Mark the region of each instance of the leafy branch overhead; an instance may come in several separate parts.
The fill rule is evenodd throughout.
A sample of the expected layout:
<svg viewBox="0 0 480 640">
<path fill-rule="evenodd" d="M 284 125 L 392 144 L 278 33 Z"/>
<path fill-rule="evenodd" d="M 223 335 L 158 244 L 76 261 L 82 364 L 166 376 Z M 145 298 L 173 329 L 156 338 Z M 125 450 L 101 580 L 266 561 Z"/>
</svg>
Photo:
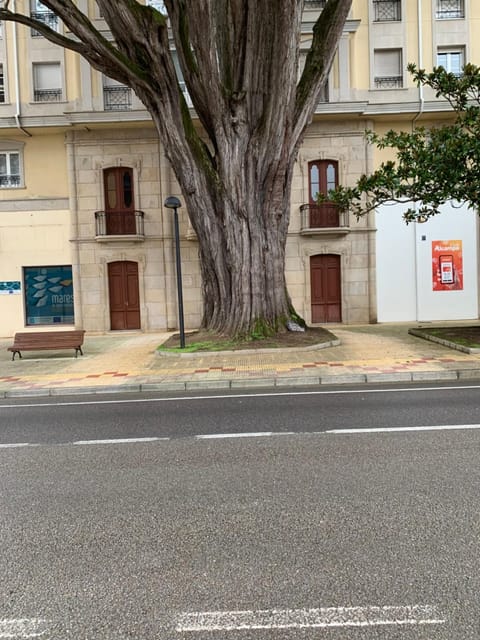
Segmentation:
<svg viewBox="0 0 480 640">
<path fill-rule="evenodd" d="M 412 64 L 408 68 L 418 85 L 429 87 L 435 92 L 436 97 L 447 101 L 454 111 L 454 121 L 440 126 L 418 127 L 408 132 L 397 132 L 392 130 L 381 136 L 367 131 L 367 140 L 381 149 L 392 149 L 396 154 L 395 159 L 384 162 L 370 175 L 363 175 L 354 187 L 341 187 L 327 195 L 328 199 L 339 205 L 341 209 L 351 211 L 357 218 L 385 203 L 396 202 L 409 204 L 403 216 L 408 223 L 418 218 L 426 219 L 439 213 L 439 207 L 447 201 L 452 200 L 467 204 L 472 208 L 480 210 L 480 68 L 471 64 L 466 65 L 461 76 L 449 73 L 442 67 L 436 67 L 430 74 Z"/>
</svg>

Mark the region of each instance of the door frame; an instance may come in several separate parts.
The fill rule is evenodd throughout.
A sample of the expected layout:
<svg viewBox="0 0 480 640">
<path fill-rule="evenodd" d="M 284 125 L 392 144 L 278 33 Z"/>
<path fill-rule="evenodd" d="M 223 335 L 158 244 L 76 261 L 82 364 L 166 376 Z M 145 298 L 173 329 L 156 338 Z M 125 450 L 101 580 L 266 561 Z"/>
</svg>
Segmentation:
<svg viewBox="0 0 480 640">
<path fill-rule="evenodd" d="M 103 293 L 102 297 L 103 307 L 103 332 L 110 332 L 110 316 L 109 293 L 108 268 L 109 263 L 121 261 L 130 261 L 137 262 L 138 268 L 138 277 L 140 304 L 140 313 L 141 327 L 140 331 L 148 330 L 148 315 L 145 303 L 145 284 L 144 280 L 145 270 L 145 255 L 135 256 L 130 256 L 121 251 L 118 256 L 112 257 L 101 257 L 99 261 L 102 266 Z"/>
<path fill-rule="evenodd" d="M 334 250 L 324 245 L 318 248 L 304 249 L 303 256 L 305 278 L 304 301 L 304 316 L 308 325 L 318 325 L 323 323 L 313 323 L 312 318 L 311 277 L 310 258 L 314 256 L 329 255 L 334 255 L 339 256 L 340 264 L 340 289 L 341 321 L 342 324 L 348 323 L 349 308 L 347 299 L 345 297 L 345 267 L 347 256 L 347 251 L 342 249 L 338 250 Z"/>
</svg>

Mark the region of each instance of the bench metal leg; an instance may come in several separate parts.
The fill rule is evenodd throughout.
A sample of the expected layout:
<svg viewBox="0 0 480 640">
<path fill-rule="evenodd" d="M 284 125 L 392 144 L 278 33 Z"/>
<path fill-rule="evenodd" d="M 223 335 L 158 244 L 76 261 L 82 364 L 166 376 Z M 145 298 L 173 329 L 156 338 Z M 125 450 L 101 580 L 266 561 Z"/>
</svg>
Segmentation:
<svg viewBox="0 0 480 640">
<path fill-rule="evenodd" d="M 12 361 L 16 360 L 15 359 L 15 356 L 18 352 L 19 357 L 22 358 L 22 355 L 20 351 L 16 350 L 14 352 L 13 350 L 12 357 Z"/>
<path fill-rule="evenodd" d="M 83 357 L 83 352 L 81 348 L 81 346 L 77 346 L 75 349 L 75 357 L 78 357 L 78 353 L 79 351 L 81 356 L 82 355 Z"/>
</svg>

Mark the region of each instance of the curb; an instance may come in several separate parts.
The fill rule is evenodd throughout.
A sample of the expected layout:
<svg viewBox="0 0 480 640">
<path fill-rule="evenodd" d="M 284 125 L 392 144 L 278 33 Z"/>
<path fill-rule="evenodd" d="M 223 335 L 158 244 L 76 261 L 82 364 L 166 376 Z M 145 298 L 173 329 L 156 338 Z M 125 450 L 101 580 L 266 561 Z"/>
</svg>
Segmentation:
<svg viewBox="0 0 480 640">
<path fill-rule="evenodd" d="M 203 351 L 187 352 L 169 351 L 158 348 L 156 351 L 156 357 L 164 357 L 197 358 L 221 356 L 234 356 L 278 353 L 278 349 L 274 348 L 245 349 L 216 351 Z M 341 342 L 338 338 L 330 341 L 302 347 L 286 347 L 281 349 L 282 352 L 305 352 L 325 349 L 336 346 L 340 346 Z"/>
<path fill-rule="evenodd" d="M 287 387 L 318 387 L 334 385 L 411 382 L 460 381 L 480 379 L 480 368 L 472 369 L 386 373 L 368 373 L 315 376 L 274 377 L 219 380 L 198 380 L 151 382 L 134 384 L 81 387 L 48 387 L 36 389 L 15 389 L 0 391 L 0 398 L 55 397 L 73 395 L 98 395 L 140 393 L 149 392 L 177 392 L 211 390 L 230 390 L 266 388 L 283 389 Z"/>
</svg>

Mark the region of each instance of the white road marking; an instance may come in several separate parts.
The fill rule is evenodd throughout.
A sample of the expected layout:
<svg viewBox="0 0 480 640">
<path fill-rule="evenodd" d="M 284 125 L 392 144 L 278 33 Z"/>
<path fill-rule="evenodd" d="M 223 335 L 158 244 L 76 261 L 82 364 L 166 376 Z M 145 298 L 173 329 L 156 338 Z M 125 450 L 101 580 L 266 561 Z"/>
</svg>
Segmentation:
<svg viewBox="0 0 480 640">
<path fill-rule="evenodd" d="M 266 437 L 284 435 L 297 435 L 293 432 L 244 432 L 246 433 L 218 434 L 203 434 L 194 436 L 197 439 L 230 439 L 239 438 L 262 437 Z"/>
<path fill-rule="evenodd" d="M 400 427 L 359 428 L 336 429 L 328 430 L 322 433 L 339 435 L 377 433 L 402 432 L 417 432 L 434 431 L 465 430 L 476 430 L 480 429 L 480 424 L 472 424 L 470 425 L 440 425 L 422 426 Z"/>
<path fill-rule="evenodd" d="M 137 443 L 152 442 L 164 440 L 169 440 L 169 438 L 159 437 L 144 437 L 140 438 L 128 438 L 110 439 L 106 439 L 75 441 L 71 444 L 76 445 L 88 445 L 111 444 L 128 444 Z"/>
<path fill-rule="evenodd" d="M 194 396 L 177 396 L 158 398 L 147 398 L 79 401 L 8 404 L 0 405 L 1 409 L 10 409 L 34 407 L 52 407 L 98 405 L 123 404 L 154 403 L 188 401 L 222 400 L 261 397 L 284 397 L 326 395 L 341 395 L 399 393 L 436 392 L 450 390 L 467 390 L 480 389 L 480 385 L 458 385 L 454 386 L 420 387 L 377 389 L 368 388 L 354 389 L 301 391 L 225 394 Z"/>
<path fill-rule="evenodd" d="M 411 606 L 396 606 L 334 607 L 311 609 L 286 609 L 204 612 L 185 613 L 178 616 L 176 623 L 176 632 L 193 632 L 230 631 L 266 629 L 352 627 L 387 626 L 441 624 L 447 622 L 440 615 L 436 607 L 431 605 L 415 605 Z"/>
<path fill-rule="evenodd" d="M 19 619 L 0 619 L 0 638 L 17 638 L 19 639 L 34 638 L 40 637 L 45 634 L 47 630 L 45 626 L 48 621 L 41 619 L 33 619 L 21 618 Z"/>
<path fill-rule="evenodd" d="M 7 448 L 17 448 L 33 446 L 29 443 L 2 443 L 4 444 L 0 444 L 0 449 Z"/>
</svg>

